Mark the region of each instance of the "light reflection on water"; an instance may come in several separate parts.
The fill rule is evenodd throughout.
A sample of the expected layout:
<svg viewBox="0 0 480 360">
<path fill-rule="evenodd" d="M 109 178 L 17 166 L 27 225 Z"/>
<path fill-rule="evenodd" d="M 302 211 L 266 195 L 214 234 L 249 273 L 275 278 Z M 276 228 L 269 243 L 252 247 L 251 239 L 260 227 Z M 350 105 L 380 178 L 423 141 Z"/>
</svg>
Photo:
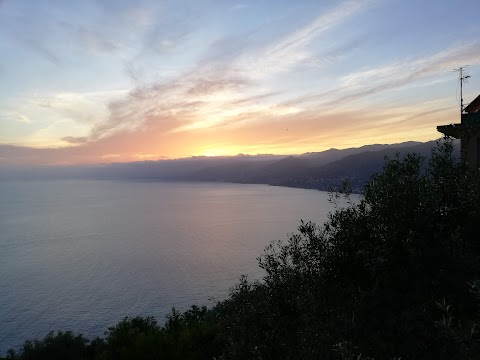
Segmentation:
<svg viewBox="0 0 480 360">
<path fill-rule="evenodd" d="M 250 278 L 261 278 L 262 274 L 255 259 L 272 239 L 287 239 L 287 234 L 295 231 L 301 219 L 322 222 L 333 207 L 328 201 L 328 194 L 312 190 L 292 189 L 260 185 L 100 181 L 32 181 L 0 184 L 0 356 L 10 347 L 16 347 L 28 338 L 43 337 L 49 330 L 73 330 L 89 336 L 98 335 L 125 316 L 150 315 L 162 320 L 172 307 L 183 310 L 193 304 L 210 305 L 226 296 L 241 274 L 248 274 Z"/>
</svg>

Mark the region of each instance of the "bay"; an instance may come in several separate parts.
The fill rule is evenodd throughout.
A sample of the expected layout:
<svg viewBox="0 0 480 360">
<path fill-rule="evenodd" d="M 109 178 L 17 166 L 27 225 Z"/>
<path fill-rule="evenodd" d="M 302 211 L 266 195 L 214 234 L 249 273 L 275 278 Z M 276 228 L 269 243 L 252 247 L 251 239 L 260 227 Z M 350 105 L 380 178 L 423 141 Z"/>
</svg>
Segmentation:
<svg viewBox="0 0 480 360">
<path fill-rule="evenodd" d="M 258 185 L 218 183 L 182 183 L 64 180 L 46 181 L 0 182 L 0 355 L 10 347 L 18 347 L 26 339 L 43 337 L 51 330 L 72 330 L 90 337 L 99 335 L 126 316 L 155 316 L 161 323 L 173 307 L 183 312 L 192 305 L 210 305 L 227 297 L 230 289 L 244 273 L 251 279 L 260 279 L 263 274 L 256 259 L 272 240 L 286 240 L 289 233 L 295 232 L 301 219 L 322 223 L 333 208 L 325 192 Z"/>
</svg>

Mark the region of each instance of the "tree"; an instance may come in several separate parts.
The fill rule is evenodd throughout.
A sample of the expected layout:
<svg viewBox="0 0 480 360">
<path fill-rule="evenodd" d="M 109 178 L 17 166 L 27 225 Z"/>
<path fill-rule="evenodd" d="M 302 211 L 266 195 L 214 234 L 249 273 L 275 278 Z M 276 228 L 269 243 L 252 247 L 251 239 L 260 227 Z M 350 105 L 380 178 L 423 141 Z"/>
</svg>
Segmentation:
<svg viewBox="0 0 480 360">
<path fill-rule="evenodd" d="M 428 163 L 420 156 L 414 154 L 387 160 L 382 172 L 372 177 L 365 187 L 360 201 L 348 207 L 337 209 L 323 226 L 302 222 L 298 233 L 292 235 L 286 243 L 272 243 L 258 261 L 266 273 L 263 283 L 253 284 L 243 281 L 222 306 L 227 315 L 229 348 L 234 358 L 290 359 L 299 358 L 331 358 L 342 354 L 339 348 L 356 349 L 365 356 L 387 359 L 400 356 L 404 359 L 450 359 L 460 354 L 457 346 L 448 346 L 436 323 L 441 315 L 437 305 L 439 299 L 445 298 L 456 302 L 458 321 L 471 321 L 474 302 L 466 284 L 479 278 L 479 237 L 475 227 L 480 219 L 480 178 L 477 172 L 471 172 L 454 160 L 452 142 L 448 140 L 439 143 Z"/>
<path fill-rule="evenodd" d="M 61 360 L 73 360 L 92 359 L 93 355 L 90 350 L 89 345 L 89 340 L 81 335 L 76 335 L 70 331 L 64 332 L 60 331 L 56 333 L 51 332 L 41 340 L 27 340 L 22 347 L 20 353 L 18 354 L 13 350 L 8 350 L 7 359 L 44 360 L 42 359 Z"/>
</svg>

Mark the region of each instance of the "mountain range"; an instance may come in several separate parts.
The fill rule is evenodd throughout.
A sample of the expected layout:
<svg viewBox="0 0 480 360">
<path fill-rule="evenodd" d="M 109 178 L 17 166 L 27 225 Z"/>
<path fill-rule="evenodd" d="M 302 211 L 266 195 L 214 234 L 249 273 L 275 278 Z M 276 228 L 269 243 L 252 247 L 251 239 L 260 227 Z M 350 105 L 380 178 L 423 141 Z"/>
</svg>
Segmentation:
<svg viewBox="0 0 480 360">
<path fill-rule="evenodd" d="M 2 168 L 0 172 L 0 180 L 27 179 L 120 179 L 152 181 L 193 181 L 226 182 L 259 184 L 328 190 L 338 187 L 347 178 L 354 191 L 359 192 L 367 180 L 375 173 L 381 170 L 386 157 L 403 156 L 408 153 L 417 153 L 428 158 L 436 144 L 435 140 L 424 143 L 411 141 L 397 144 L 377 144 L 345 149 L 331 149 L 320 152 L 311 152 L 293 156 L 271 155 L 243 155 L 219 157 L 193 157 L 181 159 L 73 166 L 43 167 L 18 167 Z"/>
</svg>

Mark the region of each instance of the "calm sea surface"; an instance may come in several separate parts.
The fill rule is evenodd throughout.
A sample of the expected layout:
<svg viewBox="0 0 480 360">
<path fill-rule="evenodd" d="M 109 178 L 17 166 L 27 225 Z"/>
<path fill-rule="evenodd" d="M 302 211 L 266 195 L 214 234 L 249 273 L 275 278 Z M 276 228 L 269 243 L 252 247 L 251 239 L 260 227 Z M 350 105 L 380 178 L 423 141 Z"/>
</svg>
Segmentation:
<svg viewBox="0 0 480 360">
<path fill-rule="evenodd" d="M 287 234 L 295 231 L 301 219 L 322 222 L 334 207 L 328 201 L 328 194 L 319 191 L 254 185 L 207 183 L 179 183 L 100 181 L 0 182 L 0 356 L 10 347 L 17 347 L 27 338 L 43 337 L 50 330 L 73 330 L 89 336 L 98 335 L 125 316 L 152 315 L 162 321 L 173 306 L 183 311 L 193 304 L 208 305 L 225 298 L 242 273 L 253 279 L 263 277 L 255 259 L 272 239 L 287 239 Z"/>
</svg>

